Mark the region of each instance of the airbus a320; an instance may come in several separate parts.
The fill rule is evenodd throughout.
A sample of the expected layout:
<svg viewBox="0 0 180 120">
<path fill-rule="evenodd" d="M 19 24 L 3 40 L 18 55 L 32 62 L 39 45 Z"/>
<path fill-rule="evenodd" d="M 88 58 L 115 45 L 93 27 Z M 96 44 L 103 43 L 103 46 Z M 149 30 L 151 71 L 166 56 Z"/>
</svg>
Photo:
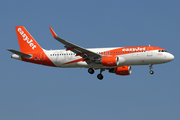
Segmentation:
<svg viewBox="0 0 180 120">
<path fill-rule="evenodd" d="M 120 47 L 98 48 L 93 48 L 87 49 L 74 44 L 63 39 L 57 36 L 57 35 L 50 26 L 49 28 L 53 37 L 58 41 L 64 44 L 65 49 L 57 50 L 46 50 L 41 47 L 30 34 L 23 26 L 17 26 L 15 27 L 17 34 L 18 40 L 20 48 L 20 52 L 12 49 L 7 49 L 11 52 L 14 53 L 11 57 L 22 61 L 49 66 L 55 67 L 68 68 L 73 68 L 77 67 L 88 68 L 88 73 L 93 74 L 95 70 L 100 70 L 100 72 L 97 76 L 98 80 L 102 80 L 103 78 L 102 72 L 108 69 L 109 73 L 114 73 L 117 75 L 122 75 L 122 76 L 131 74 L 131 66 L 136 65 L 149 65 L 150 73 L 151 74 L 153 74 L 152 66 L 155 64 L 160 64 L 169 62 L 173 60 L 174 56 L 170 53 L 167 52 L 164 48 L 152 46 L 146 46 L 124 47 Z"/>
</svg>

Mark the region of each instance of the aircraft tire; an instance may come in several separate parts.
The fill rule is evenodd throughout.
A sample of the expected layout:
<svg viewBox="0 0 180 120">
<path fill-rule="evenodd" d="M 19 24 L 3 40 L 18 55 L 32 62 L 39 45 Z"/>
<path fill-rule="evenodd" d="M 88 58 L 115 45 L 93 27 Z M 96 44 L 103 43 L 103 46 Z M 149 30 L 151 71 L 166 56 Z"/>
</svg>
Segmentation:
<svg viewBox="0 0 180 120">
<path fill-rule="evenodd" d="M 154 71 L 151 70 L 150 73 L 151 75 L 154 74 Z"/>
<path fill-rule="evenodd" d="M 92 74 L 94 73 L 94 69 L 93 68 L 89 68 L 88 71 L 91 75 Z"/>
<path fill-rule="evenodd" d="M 98 74 L 97 77 L 100 81 L 101 80 L 103 79 L 103 75 L 102 74 Z"/>
</svg>

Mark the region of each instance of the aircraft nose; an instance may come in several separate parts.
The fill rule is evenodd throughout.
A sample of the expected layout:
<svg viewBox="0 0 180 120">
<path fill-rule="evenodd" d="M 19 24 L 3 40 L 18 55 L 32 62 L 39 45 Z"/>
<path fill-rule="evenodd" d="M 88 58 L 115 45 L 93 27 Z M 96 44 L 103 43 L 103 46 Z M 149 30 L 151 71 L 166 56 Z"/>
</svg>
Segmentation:
<svg viewBox="0 0 180 120">
<path fill-rule="evenodd" d="M 169 61 L 171 61 L 175 58 L 174 57 L 173 55 L 169 53 L 167 57 Z"/>
</svg>

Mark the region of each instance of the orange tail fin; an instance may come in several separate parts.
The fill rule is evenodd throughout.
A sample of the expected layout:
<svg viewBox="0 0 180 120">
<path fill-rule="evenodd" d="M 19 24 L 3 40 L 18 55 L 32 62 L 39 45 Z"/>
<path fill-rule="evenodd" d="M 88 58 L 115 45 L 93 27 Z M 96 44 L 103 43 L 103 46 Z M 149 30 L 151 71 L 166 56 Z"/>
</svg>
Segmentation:
<svg viewBox="0 0 180 120">
<path fill-rule="evenodd" d="M 31 53 L 37 51 L 35 52 L 39 51 L 39 52 L 43 50 L 40 46 L 30 34 L 25 28 L 26 27 L 20 26 L 16 26 L 15 28 L 17 33 L 18 41 L 19 41 L 20 51 L 24 53 Z"/>
</svg>

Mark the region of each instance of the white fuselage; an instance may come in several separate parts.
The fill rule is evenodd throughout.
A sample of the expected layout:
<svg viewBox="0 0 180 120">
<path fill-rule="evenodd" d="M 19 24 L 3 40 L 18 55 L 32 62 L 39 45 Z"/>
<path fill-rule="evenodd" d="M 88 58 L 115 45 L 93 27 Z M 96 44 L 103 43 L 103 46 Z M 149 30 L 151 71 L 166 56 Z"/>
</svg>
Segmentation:
<svg viewBox="0 0 180 120">
<path fill-rule="evenodd" d="M 127 65 L 141 65 L 158 64 L 165 63 L 170 61 L 174 59 L 174 56 L 171 54 L 167 52 L 160 52 L 157 50 L 154 50 L 150 51 L 132 52 L 128 52 L 125 54 L 121 54 L 117 55 L 115 56 L 122 57 L 125 59 L 125 63 L 122 65 L 120 66 Z M 83 67 L 87 68 L 91 67 L 84 61 L 75 62 L 71 62 L 82 58 L 80 56 L 76 56 L 74 52 L 63 50 L 44 50 L 45 53 L 52 62 L 58 67 L 62 67 L 66 68 L 73 67 Z M 118 49 L 115 47 L 113 48 L 101 48 L 87 49 L 89 50 L 99 54 L 100 53 L 114 49 Z M 107 66 L 103 66 L 102 64 L 96 64 L 95 63 L 94 68 L 107 68 Z M 117 54 L 119 53 L 118 52 L 121 53 L 121 51 L 117 51 Z M 107 54 L 104 55 L 108 55 L 108 52 Z"/>
</svg>

